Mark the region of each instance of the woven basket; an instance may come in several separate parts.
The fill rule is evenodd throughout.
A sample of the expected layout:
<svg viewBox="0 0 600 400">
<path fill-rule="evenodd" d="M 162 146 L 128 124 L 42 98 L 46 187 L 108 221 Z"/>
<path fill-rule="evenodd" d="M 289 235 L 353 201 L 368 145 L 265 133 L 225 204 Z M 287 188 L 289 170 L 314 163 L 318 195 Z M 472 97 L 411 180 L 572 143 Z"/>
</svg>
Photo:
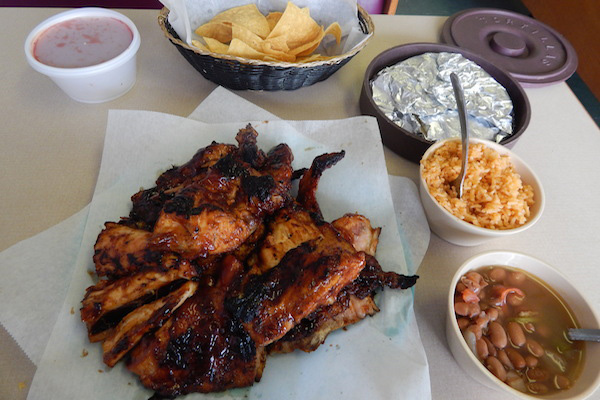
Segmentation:
<svg viewBox="0 0 600 400">
<path fill-rule="evenodd" d="M 326 79 L 339 69 L 361 50 L 365 47 L 369 39 L 364 41 L 349 52 L 328 60 L 305 63 L 269 62 L 207 52 L 189 45 L 182 41 L 168 22 L 169 9 L 165 7 L 161 11 L 158 17 L 158 22 L 165 35 L 191 65 L 206 78 L 224 87 L 235 90 L 292 90 L 307 86 Z M 359 6 L 358 15 L 361 31 L 366 34 L 374 33 L 374 25 L 368 13 Z"/>
</svg>

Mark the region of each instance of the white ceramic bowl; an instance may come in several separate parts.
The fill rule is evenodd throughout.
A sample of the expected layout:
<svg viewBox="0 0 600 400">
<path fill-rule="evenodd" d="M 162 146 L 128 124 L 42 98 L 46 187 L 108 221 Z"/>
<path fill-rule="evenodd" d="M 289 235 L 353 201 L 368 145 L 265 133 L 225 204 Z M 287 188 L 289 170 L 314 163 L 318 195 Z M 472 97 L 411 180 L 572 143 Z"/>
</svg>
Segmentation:
<svg viewBox="0 0 600 400">
<path fill-rule="evenodd" d="M 446 336 L 451 351 L 456 361 L 465 372 L 476 380 L 489 388 L 511 394 L 519 398 L 528 400 L 541 399 L 581 400 L 589 397 L 600 385 L 600 343 L 586 342 L 586 351 L 583 369 L 580 376 L 573 386 L 569 389 L 553 395 L 536 397 L 518 391 L 496 378 L 477 358 L 468 347 L 458 326 L 454 310 L 454 293 L 456 285 L 462 275 L 471 270 L 490 265 L 502 265 L 518 268 L 538 277 L 552 287 L 565 301 L 569 306 L 579 322 L 586 328 L 600 329 L 600 320 L 588 303 L 584 298 L 563 274 L 539 259 L 520 253 L 508 251 L 489 251 L 473 257 L 464 262 L 456 272 L 451 282 L 447 300 L 447 307 Z"/>
<path fill-rule="evenodd" d="M 481 244 L 490 239 L 512 235 L 523 231 L 534 225 L 541 216 L 545 205 L 545 194 L 540 180 L 530 167 L 519 157 L 506 147 L 491 141 L 472 138 L 469 143 L 482 143 L 500 153 L 509 155 L 512 164 L 524 183 L 531 185 L 534 191 L 534 202 L 529 220 L 523 225 L 514 229 L 498 230 L 479 227 L 458 218 L 441 206 L 429 192 L 423 176 L 423 166 L 420 167 L 419 192 L 426 216 L 431 230 L 443 239 L 454 244 L 464 246 L 472 246 Z M 423 155 L 424 160 L 447 141 L 457 139 L 447 139 L 439 141 L 430 147 Z"/>
<path fill-rule="evenodd" d="M 136 55 L 140 45 L 140 35 L 134 23 L 124 15 L 109 9 L 89 7 L 84 7 L 60 13 L 44 21 L 31 31 L 25 42 L 25 53 L 28 62 L 33 69 L 49 77 L 68 95 L 75 100 L 86 103 L 98 103 L 112 100 L 128 92 L 133 86 L 136 80 Z M 96 65 L 78 68 L 61 68 L 47 65 L 40 62 L 34 57 L 33 53 L 36 39 L 51 26 L 78 17 L 110 17 L 120 20 L 128 26 L 133 35 L 132 41 L 126 50 L 114 58 Z"/>
</svg>

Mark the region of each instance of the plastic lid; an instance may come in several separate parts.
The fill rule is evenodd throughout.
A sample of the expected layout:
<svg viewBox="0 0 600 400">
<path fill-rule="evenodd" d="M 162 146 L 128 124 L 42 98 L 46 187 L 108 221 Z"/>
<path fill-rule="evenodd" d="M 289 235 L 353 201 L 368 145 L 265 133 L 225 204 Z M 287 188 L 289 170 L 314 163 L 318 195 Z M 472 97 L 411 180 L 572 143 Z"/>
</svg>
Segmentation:
<svg viewBox="0 0 600 400">
<path fill-rule="evenodd" d="M 441 37 L 443 42 L 475 52 L 492 63 L 506 70 L 525 87 L 537 87 L 561 82 L 567 79 L 575 72 L 578 62 L 576 52 L 570 43 L 557 31 L 539 21 L 521 14 L 505 10 L 486 8 L 475 8 L 460 12 L 448 18 L 443 27 Z"/>
</svg>

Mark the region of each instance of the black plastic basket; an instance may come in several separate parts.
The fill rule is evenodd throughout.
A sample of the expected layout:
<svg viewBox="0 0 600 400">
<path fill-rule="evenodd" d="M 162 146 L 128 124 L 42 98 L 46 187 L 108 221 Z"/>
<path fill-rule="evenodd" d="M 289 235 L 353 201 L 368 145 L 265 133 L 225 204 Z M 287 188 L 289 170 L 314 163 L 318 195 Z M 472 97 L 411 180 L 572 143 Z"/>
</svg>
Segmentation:
<svg viewBox="0 0 600 400">
<path fill-rule="evenodd" d="M 244 58 L 207 52 L 198 48 L 190 46 L 183 42 L 168 22 L 169 9 L 165 7 L 161 11 L 158 17 L 158 22 L 165 35 L 191 65 L 206 78 L 224 87 L 235 90 L 266 90 L 270 91 L 283 90 L 292 90 L 307 86 L 326 79 L 340 68 L 365 47 L 369 39 L 364 41 L 350 51 L 329 60 L 306 63 L 272 62 Z M 361 30 L 366 34 L 371 34 L 375 31 L 373 23 L 367 12 L 359 6 L 358 15 Z"/>
</svg>

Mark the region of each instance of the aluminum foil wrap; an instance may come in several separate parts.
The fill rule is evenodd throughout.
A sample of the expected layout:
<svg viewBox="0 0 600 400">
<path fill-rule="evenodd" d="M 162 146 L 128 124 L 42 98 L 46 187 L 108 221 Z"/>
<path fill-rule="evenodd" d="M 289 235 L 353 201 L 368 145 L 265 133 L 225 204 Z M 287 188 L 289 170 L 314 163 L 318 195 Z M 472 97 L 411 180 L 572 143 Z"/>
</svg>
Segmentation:
<svg viewBox="0 0 600 400">
<path fill-rule="evenodd" d="M 513 133 L 513 104 L 505 88 L 478 65 L 458 53 L 425 53 L 408 59 L 380 71 L 371 82 L 374 101 L 387 117 L 405 130 L 422 135 L 426 140 L 435 141 L 451 137 L 460 137 L 460 125 L 455 98 L 450 78 L 451 72 L 455 72 L 459 78 L 464 92 L 470 136 L 499 142 Z"/>
</svg>

